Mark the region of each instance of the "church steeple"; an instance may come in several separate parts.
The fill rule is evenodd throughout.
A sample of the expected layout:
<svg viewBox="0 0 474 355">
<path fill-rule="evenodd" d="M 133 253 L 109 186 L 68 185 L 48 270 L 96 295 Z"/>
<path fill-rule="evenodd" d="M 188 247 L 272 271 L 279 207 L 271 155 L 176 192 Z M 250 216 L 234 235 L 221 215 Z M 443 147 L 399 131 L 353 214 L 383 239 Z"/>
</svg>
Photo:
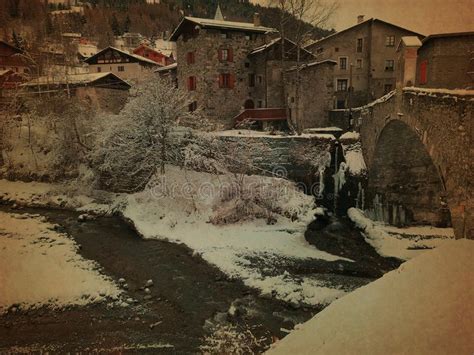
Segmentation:
<svg viewBox="0 0 474 355">
<path fill-rule="evenodd" d="M 224 18 L 221 10 L 220 7 L 219 3 L 218 3 L 216 11 L 214 18 L 215 20 L 219 20 L 224 21 Z"/>
</svg>

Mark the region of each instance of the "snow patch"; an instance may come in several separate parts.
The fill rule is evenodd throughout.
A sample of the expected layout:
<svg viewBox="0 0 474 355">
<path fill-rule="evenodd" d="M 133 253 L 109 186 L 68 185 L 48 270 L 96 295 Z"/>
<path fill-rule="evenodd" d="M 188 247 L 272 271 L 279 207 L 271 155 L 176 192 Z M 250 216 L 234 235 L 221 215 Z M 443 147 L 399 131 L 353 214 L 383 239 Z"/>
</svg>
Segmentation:
<svg viewBox="0 0 474 355">
<path fill-rule="evenodd" d="M 99 265 L 94 262 L 82 258 L 77 252 L 79 247 L 74 241 L 63 234 L 56 232 L 53 225 L 46 222 L 44 218 L 36 215 L 0 213 L 0 314 L 4 313 L 11 306 L 18 305 L 24 308 L 41 306 L 60 307 L 68 305 L 83 305 L 103 301 L 108 297 L 115 299 L 119 296 L 120 291 L 112 281 L 98 272 Z"/>
<path fill-rule="evenodd" d="M 395 257 L 404 260 L 410 259 L 426 251 L 426 249 L 431 249 L 439 246 L 445 243 L 455 235 L 451 227 L 442 232 L 438 231 L 442 228 L 437 228 L 434 230 L 429 226 L 401 229 L 384 225 L 382 223 L 373 221 L 366 217 L 364 213 L 360 210 L 355 208 L 348 209 L 348 216 L 359 228 L 363 230 L 363 234 L 366 242 L 373 246 L 380 255 L 386 257 Z M 403 236 L 413 231 L 423 231 L 417 236 L 427 236 L 432 232 L 437 233 L 431 238 L 408 238 Z"/>
</svg>

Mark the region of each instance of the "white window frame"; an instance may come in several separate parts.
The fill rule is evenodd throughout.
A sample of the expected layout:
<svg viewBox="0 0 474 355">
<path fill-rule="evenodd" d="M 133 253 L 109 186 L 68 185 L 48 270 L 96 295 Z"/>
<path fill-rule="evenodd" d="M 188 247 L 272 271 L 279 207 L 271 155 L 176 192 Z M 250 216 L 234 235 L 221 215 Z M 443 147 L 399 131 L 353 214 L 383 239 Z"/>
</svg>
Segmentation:
<svg viewBox="0 0 474 355">
<path fill-rule="evenodd" d="M 339 56 L 338 59 L 338 64 L 339 70 L 348 70 L 349 64 L 348 56 Z M 343 57 L 346 61 L 346 66 L 345 68 L 341 68 L 341 59 L 343 59 Z"/>
</svg>

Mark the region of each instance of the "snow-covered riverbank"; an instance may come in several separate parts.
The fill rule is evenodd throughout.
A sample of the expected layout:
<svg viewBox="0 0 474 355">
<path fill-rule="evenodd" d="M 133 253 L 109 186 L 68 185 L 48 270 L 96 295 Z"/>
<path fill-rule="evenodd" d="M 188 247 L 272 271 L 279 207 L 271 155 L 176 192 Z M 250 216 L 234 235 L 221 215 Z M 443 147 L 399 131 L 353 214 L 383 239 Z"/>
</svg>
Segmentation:
<svg viewBox="0 0 474 355">
<path fill-rule="evenodd" d="M 10 308 L 14 310 L 20 307 L 24 310 L 33 307 L 47 306 L 60 308 L 69 305 L 83 305 L 102 301 L 106 299 L 116 299 L 121 292 L 114 282 L 101 274 L 97 270 L 99 265 L 83 258 L 78 253 L 78 245 L 66 235 L 55 231 L 54 226 L 38 215 L 0 213 L 0 315 Z"/>
<path fill-rule="evenodd" d="M 283 258 L 298 261 L 313 259 L 328 261 L 347 260 L 316 249 L 305 241 L 304 232 L 308 223 L 314 218 L 315 206 L 312 197 L 303 194 L 290 182 L 273 178 L 255 177 L 248 183 L 269 184 L 267 188 L 281 188 L 272 201 L 282 213 L 269 224 L 263 219 L 249 220 L 227 225 L 215 225 L 209 222 L 211 217 L 226 211 L 216 211 L 215 200 L 221 197 L 222 187 L 226 181 L 226 177 L 194 172 L 185 173 L 177 168 L 168 169 L 165 189 L 157 185 L 140 193 L 132 194 L 95 193 L 100 199 L 89 196 L 68 196 L 66 188 L 59 185 L 0 181 L 0 189 L 3 193 L 3 200 L 22 205 L 58 207 L 73 209 L 90 213 L 106 213 L 117 212 L 123 215 L 143 237 L 166 240 L 177 243 L 184 243 L 208 262 L 215 265 L 230 277 L 242 279 L 246 285 L 258 289 L 264 295 L 272 296 L 290 303 L 312 305 L 327 304 L 346 293 L 342 288 L 311 277 L 292 275 L 285 270 L 273 265 Z M 265 259 L 265 265 L 256 265 L 253 261 L 256 257 Z M 169 190 L 173 186 L 183 190 Z"/>
</svg>

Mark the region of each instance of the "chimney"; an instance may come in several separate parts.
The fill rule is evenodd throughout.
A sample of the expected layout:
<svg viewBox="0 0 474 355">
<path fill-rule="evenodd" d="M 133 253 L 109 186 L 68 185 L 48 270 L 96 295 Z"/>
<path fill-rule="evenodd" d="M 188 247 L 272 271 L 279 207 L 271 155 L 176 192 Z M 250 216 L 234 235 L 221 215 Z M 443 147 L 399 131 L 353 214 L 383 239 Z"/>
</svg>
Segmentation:
<svg viewBox="0 0 474 355">
<path fill-rule="evenodd" d="M 254 13 L 254 26 L 256 27 L 261 26 L 261 22 L 259 13 Z"/>
<path fill-rule="evenodd" d="M 358 24 L 364 21 L 364 15 L 358 15 L 357 18 L 357 22 Z"/>
</svg>

